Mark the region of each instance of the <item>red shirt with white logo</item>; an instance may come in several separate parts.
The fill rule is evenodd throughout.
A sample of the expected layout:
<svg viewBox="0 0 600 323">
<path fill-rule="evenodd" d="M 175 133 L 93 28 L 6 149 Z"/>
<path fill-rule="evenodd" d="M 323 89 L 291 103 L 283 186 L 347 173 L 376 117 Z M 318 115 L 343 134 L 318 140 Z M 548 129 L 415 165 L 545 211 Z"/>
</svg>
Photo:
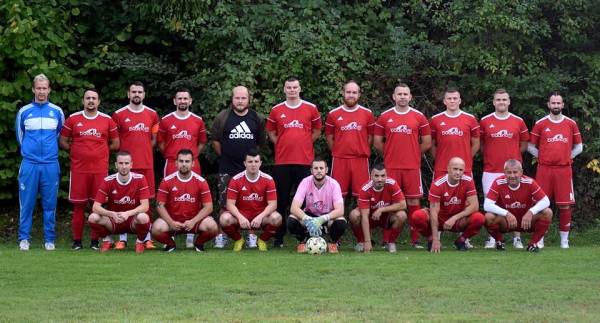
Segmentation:
<svg viewBox="0 0 600 323">
<path fill-rule="evenodd" d="M 156 111 L 145 106 L 139 111 L 134 111 L 126 106 L 113 113 L 112 117 L 118 127 L 120 142 L 120 150 L 127 151 L 132 155 L 133 169 L 153 169 L 152 135 L 158 132 L 159 117 Z"/>
<path fill-rule="evenodd" d="M 259 176 L 253 181 L 248 178 L 245 171 L 243 171 L 234 176 L 229 183 L 227 191 L 227 200 L 236 200 L 235 204 L 240 213 L 247 218 L 253 218 L 265 209 L 269 201 L 277 201 L 277 195 L 274 181 L 272 177 L 262 172 L 259 172 Z"/>
<path fill-rule="evenodd" d="M 273 107 L 267 119 L 266 128 L 269 132 L 274 131 L 278 137 L 275 147 L 275 165 L 288 164 L 310 165 L 314 157 L 314 153 L 312 137 L 313 129 L 321 129 L 321 117 L 317 107 L 313 104 L 302 100 L 296 107 L 288 106 L 285 101 Z"/>
<path fill-rule="evenodd" d="M 546 195 L 534 179 L 526 176 L 522 176 L 518 188 L 514 189 L 509 186 L 506 177 L 504 175 L 494 180 L 486 197 L 487 198 L 495 202 L 498 206 L 507 210 L 516 216 L 522 216 L 536 203 L 544 198 Z"/>
<path fill-rule="evenodd" d="M 207 142 L 207 137 L 205 124 L 202 118 L 193 113 L 189 112 L 187 116 L 182 118 L 172 112 L 161 119 L 159 126 L 158 141 L 165 144 L 163 155 L 165 159 L 176 160 L 178 151 L 182 149 L 189 149 L 192 151 L 194 158 L 199 158 L 198 144 Z"/>
<path fill-rule="evenodd" d="M 471 138 L 478 138 L 480 135 L 478 122 L 474 116 L 461 110 L 457 116 L 450 116 L 445 112 L 436 115 L 431 118 L 430 122 L 432 137 L 436 146 L 436 153 L 434 171 L 446 171 L 447 169 L 449 160 L 454 157 L 461 157 L 465 162 L 465 172 L 472 172 Z"/>
<path fill-rule="evenodd" d="M 480 126 L 481 142 L 483 149 L 484 172 L 500 173 L 503 172 L 505 162 L 509 159 L 514 159 L 522 161 L 522 155 L 520 149 L 520 142 L 529 141 L 529 133 L 527 127 L 522 119 L 510 113 L 506 117 L 502 118 L 498 117 L 494 112 L 480 119 Z"/>
<path fill-rule="evenodd" d="M 118 179 L 118 174 L 113 174 L 105 178 L 101 184 L 94 201 L 103 204 L 107 203 L 107 209 L 116 212 L 124 212 L 134 209 L 140 205 L 140 201 L 146 199 L 150 199 L 150 194 L 148 185 L 144 175 L 130 172 L 130 179 L 125 183 L 121 183 Z"/>
<path fill-rule="evenodd" d="M 167 211 L 172 219 L 179 222 L 184 222 L 193 218 L 196 216 L 204 204 L 212 203 L 212 196 L 207 181 L 199 175 L 193 172 L 191 177 L 186 180 L 180 179 L 178 171 L 169 175 L 163 179 L 159 187 L 156 198 L 158 203 L 164 203 Z"/>
<path fill-rule="evenodd" d="M 119 137 L 116 124 L 109 116 L 98 111 L 95 117 L 86 117 L 82 110 L 71 115 L 65 122 L 60 134 L 61 136 L 71 138 L 70 157 L 72 171 L 83 173 L 105 174 L 108 172 L 109 150 L 109 140 L 114 139 Z"/>
<path fill-rule="evenodd" d="M 387 178 L 383 188 L 379 191 L 375 190 L 373 181 L 371 180 L 360 189 L 358 200 L 358 205 L 359 209 L 370 209 L 370 213 L 380 208 L 388 206 L 400 202 L 405 199 L 405 198 L 398 184 L 394 179 Z"/>
<path fill-rule="evenodd" d="M 539 164 L 550 166 L 567 166 L 572 164 L 571 151 L 574 145 L 582 143 L 581 135 L 576 122 L 564 115 L 559 121 L 554 121 L 547 116 L 536 122 L 531 132 L 530 142 L 538 147 L 539 153 L 538 160 Z"/>
<path fill-rule="evenodd" d="M 439 223 L 445 222 L 450 217 L 464 210 L 466 206 L 467 197 L 477 195 L 474 183 L 471 177 L 464 175 L 457 184 L 451 186 L 448 180 L 448 175 L 444 175 L 433 182 L 430 187 L 428 199 L 430 203 L 440 203 L 440 210 L 438 216 Z"/>
<path fill-rule="evenodd" d="M 330 111 L 326 119 L 325 126 L 326 135 L 333 135 L 334 142 L 332 150 L 332 156 L 338 158 L 369 158 L 371 150 L 368 140 L 368 136 L 372 136 L 375 122 L 373 113 L 368 109 L 358 105 L 355 109 L 350 110 L 344 106 L 339 107 Z"/>
<path fill-rule="evenodd" d="M 431 129 L 426 117 L 420 112 L 410 107 L 407 112 L 401 113 L 392 107 L 381 114 L 375 125 L 374 134 L 385 137 L 384 154 L 384 162 L 387 169 L 420 169 L 421 163 L 421 154 L 419 138 L 431 134 Z"/>
</svg>

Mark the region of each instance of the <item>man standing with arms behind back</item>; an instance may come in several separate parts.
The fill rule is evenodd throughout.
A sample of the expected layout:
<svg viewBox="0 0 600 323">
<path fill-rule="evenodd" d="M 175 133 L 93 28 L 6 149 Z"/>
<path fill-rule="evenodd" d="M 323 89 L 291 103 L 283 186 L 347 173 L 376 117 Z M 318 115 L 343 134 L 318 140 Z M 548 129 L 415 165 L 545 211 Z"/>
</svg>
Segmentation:
<svg viewBox="0 0 600 323">
<path fill-rule="evenodd" d="M 33 213 L 38 193 L 40 194 L 43 213 L 45 249 L 50 251 L 55 249 L 55 215 L 60 177 L 60 167 L 58 161 L 58 139 L 60 131 L 64 123 L 64 115 L 62 109 L 48 101 L 48 96 L 51 90 L 49 80 L 43 73 L 34 77 L 32 89 L 34 100 L 20 109 L 17 114 L 15 122 L 15 128 L 17 140 L 23 159 L 20 166 L 18 175 L 20 212 L 18 237 L 20 250 L 25 251 L 29 250 L 30 244 L 30 234 L 33 217 Z"/>
</svg>

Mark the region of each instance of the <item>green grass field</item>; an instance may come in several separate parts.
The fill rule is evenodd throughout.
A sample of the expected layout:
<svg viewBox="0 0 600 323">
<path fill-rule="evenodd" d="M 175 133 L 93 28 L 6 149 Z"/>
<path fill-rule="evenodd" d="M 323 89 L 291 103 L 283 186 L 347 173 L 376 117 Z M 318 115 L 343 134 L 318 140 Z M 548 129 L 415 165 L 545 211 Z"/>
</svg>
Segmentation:
<svg viewBox="0 0 600 323">
<path fill-rule="evenodd" d="M 180 248 L 173 255 L 153 250 L 137 256 L 132 250 L 100 254 L 89 249 L 75 252 L 63 241 L 54 252 L 45 252 L 37 241 L 29 252 L 19 252 L 15 243 L 0 244 L 0 321 L 14 322 L 63 321 L 245 321 L 380 321 L 600 321 L 600 247 L 592 241 L 590 233 L 586 238 L 574 239 L 570 250 L 561 250 L 552 241 L 539 255 L 511 249 L 503 253 L 479 248 L 462 254 L 450 248 L 448 237 L 442 254 L 435 255 L 401 246 L 397 255 L 378 250 L 370 255 L 353 252 L 349 243 L 344 245 L 340 254 L 315 256 L 294 253 L 290 242 L 287 248 L 266 253 L 250 250 L 235 254 L 229 250 L 208 249 L 202 254 Z"/>
</svg>

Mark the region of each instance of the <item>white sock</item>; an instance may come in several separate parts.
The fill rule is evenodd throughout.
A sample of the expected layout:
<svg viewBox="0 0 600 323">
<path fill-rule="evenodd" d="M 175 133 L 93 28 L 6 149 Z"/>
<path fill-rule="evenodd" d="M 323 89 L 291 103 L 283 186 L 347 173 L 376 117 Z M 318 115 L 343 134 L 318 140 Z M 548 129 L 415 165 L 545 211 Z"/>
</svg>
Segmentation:
<svg viewBox="0 0 600 323">
<path fill-rule="evenodd" d="M 110 236 L 106 236 L 103 240 L 103 241 L 107 241 L 108 242 L 113 243 L 113 240 L 111 236 L 109 235 Z"/>
<path fill-rule="evenodd" d="M 559 231 L 560 235 L 561 241 L 568 241 L 569 231 Z"/>
<path fill-rule="evenodd" d="M 119 240 L 122 241 L 127 241 L 127 234 L 125 233 L 126 234 L 122 234 L 119 236 Z"/>
<path fill-rule="evenodd" d="M 136 243 L 143 243 L 143 241 L 141 241 L 138 239 L 136 239 Z"/>
<path fill-rule="evenodd" d="M 187 234 L 186 237 L 186 241 L 193 241 L 194 239 L 194 234 Z"/>
<path fill-rule="evenodd" d="M 512 240 L 516 241 L 520 241 L 521 240 L 520 236 L 516 236 L 512 238 L 514 239 Z"/>
<path fill-rule="evenodd" d="M 152 240 L 151 239 L 151 234 L 149 231 L 146 236 L 144 241 Z"/>
</svg>

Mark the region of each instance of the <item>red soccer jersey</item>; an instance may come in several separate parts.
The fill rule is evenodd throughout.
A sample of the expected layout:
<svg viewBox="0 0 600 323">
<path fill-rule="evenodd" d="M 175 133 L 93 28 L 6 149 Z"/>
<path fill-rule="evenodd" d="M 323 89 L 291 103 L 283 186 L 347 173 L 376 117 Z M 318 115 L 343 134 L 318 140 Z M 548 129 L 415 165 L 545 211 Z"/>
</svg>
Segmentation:
<svg viewBox="0 0 600 323">
<path fill-rule="evenodd" d="M 495 202 L 498 206 L 507 210 L 516 216 L 522 216 L 536 203 L 545 197 L 546 195 L 534 179 L 523 175 L 520 181 L 519 187 L 515 189 L 510 188 L 507 182 L 506 176 L 503 175 L 494 180 L 486 197 L 487 198 Z"/>
<path fill-rule="evenodd" d="M 153 169 L 152 135 L 158 132 L 159 116 L 154 110 L 144 106 L 142 110 L 138 111 L 133 111 L 129 106 L 125 106 L 114 113 L 112 117 L 119 129 L 120 145 L 120 150 L 127 151 L 132 155 L 133 169 Z"/>
<path fill-rule="evenodd" d="M 417 110 L 410 108 L 406 113 L 400 113 L 393 107 L 381 114 L 375 125 L 374 134 L 385 138 L 384 153 L 384 162 L 387 169 L 420 169 L 421 163 L 421 154 L 419 140 L 421 136 L 431 135 L 431 130 L 429 124 L 425 116 Z"/>
<path fill-rule="evenodd" d="M 71 162 L 71 170 L 83 173 L 105 174 L 108 172 L 109 150 L 109 139 L 119 138 L 116 123 L 107 115 L 98 111 L 95 117 L 91 118 L 86 116 L 82 110 L 71 115 L 65 122 L 61 132 L 61 136 L 71 138 L 70 158 Z"/>
<path fill-rule="evenodd" d="M 529 140 L 529 133 L 527 127 L 522 119 L 510 113 L 507 117 L 503 118 L 498 117 L 494 112 L 481 119 L 480 124 L 481 143 L 483 148 L 484 171 L 488 172 L 499 173 L 503 172 L 505 160 L 514 159 L 522 161 L 522 155 L 520 149 L 520 142 Z"/>
<path fill-rule="evenodd" d="M 244 171 L 234 176 L 229 183 L 227 191 L 227 200 L 236 200 L 235 204 L 241 214 L 248 218 L 253 218 L 265 209 L 269 201 L 276 201 L 277 197 L 275 183 L 272 177 L 260 171 L 258 178 L 252 181 L 246 176 L 246 172 Z"/>
<path fill-rule="evenodd" d="M 158 141 L 165 144 L 165 149 L 163 154 L 166 159 L 176 160 L 178 151 L 182 149 L 190 149 L 193 153 L 194 158 L 199 158 L 198 144 L 207 142 L 207 137 L 205 125 L 202 118 L 191 112 L 184 118 L 178 117 L 174 111 L 164 117 L 160 120 L 159 128 Z"/>
<path fill-rule="evenodd" d="M 472 172 L 471 138 L 478 138 L 480 135 L 478 122 L 474 116 L 463 111 L 461 111 L 457 116 L 450 116 L 445 112 L 433 116 L 430 121 L 432 137 L 436 146 L 436 153 L 434 171 L 446 171 L 447 169 L 449 160 L 454 157 L 461 157 L 465 162 L 465 172 Z"/>
<path fill-rule="evenodd" d="M 372 212 L 379 208 L 385 207 L 403 201 L 405 198 L 398 184 L 394 179 L 387 178 L 383 188 L 379 191 L 376 191 L 372 180 L 371 180 L 360 189 L 358 200 L 358 205 L 359 209 L 368 209 Z"/>
<path fill-rule="evenodd" d="M 203 204 L 212 203 L 212 196 L 208 184 L 204 178 L 193 172 L 191 177 L 186 180 L 180 179 L 178 172 L 174 172 L 163 179 L 159 187 L 157 194 L 157 202 L 164 203 L 167 211 L 172 219 L 179 222 L 184 222 L 191 219 L 197 215 Z"/>
<path fill-rule="evenodd" d="M 144 176 L 136 173 L 130 172 L 131 175 L 129 179 L 125 184 L 118 181 L 118 174 L 113 174 L 105 178 L 98 191 L 95 198 L 95 202 L 103 204 L 107 203 L 107 209 L 116 212 L 122 212 L 134 209 L 140 205 L 140 201 L 146 199 L 150 198 L 149 188 L 146 180 Z"/>
<path fill-rule="evenodd" d="M 317 107 L 313 104 L 302 100 L 296 107 L 288 106 L 285 101 L 273 107 L 267 119 L 266 128 L 269 132 L 274 131 L 278 137 L 277 143 L 275 145 L 275 164 L 279 165 L 284 164 L 291 164 L 310 165 L 314 157 L 314 153 L 312 137 L 313 129 L 321 129 L 321 117 Z"/>
<path fill-rule="evenodd" d="M 372 136 L 375 121 L 372 111 L 359 105 L 353 110 L 348 110 L 345 106 L 341 106 L 329 112 L 325 122 L 326 128 L 326 135 L 333 135 L 334 141 L 332 152 L 332 157 L 343 158 L 369 158 L 371 150 L 368 140 L 368 136 Z"/>
<path fill-rule="evenodd" d="M 581 134 L 575 121 L 565 116 L 559 121 L 554 121 L 547 116 L 537 121 L 531 132 L 531 143 L 537 146 L 539 150 L 538 162 L 543 165 L 554 166 L 566 166 L 572 164 L 571 151 L 574 145 L 582 143 Z"/>
<path fill-rule="evenodd" d="M 444 222 L 452 216 L 464 210 L 466 206 L 466 201 L 469 196 L 477 195 L 474 183 L 471 177 L 464 175 L 456 185 L 452 186 L 448 181 L 448 175 L 444 175 L 433 182 L 430 187 L 428 199 L 430 203 L 440 203 L 440 209 L 438 217 L 440 223 Z"/>
</svg>

